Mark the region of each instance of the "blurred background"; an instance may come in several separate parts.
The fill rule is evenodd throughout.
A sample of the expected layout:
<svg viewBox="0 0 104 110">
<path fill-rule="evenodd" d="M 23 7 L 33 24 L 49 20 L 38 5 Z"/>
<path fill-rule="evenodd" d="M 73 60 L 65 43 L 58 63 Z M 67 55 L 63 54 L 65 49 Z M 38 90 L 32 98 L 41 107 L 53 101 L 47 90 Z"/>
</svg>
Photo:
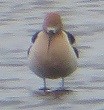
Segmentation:
<svg viewBox="0 0 104 110">
<path fill-rule="evenodd" d="M 104 1 L 102 0 L 43 0 L 0 0 L 0 110 L 36 110 L 34 109 L 43 110 L 89 110 L 104 110 Z M 69 31 L 70 33 L 74 35 L 76 39 L 77 47 L 80 53 L 80 57 L 78 60 L 78 68 L 72 75 L 65 78 L 65 86 L 74 91 L 68 95 L 64 94 L 63 96 L 59 94 L 59 98 L 55 98 L 53 94 L 45 96 L 35 95 L 30 94 L 39 88 L 43 86 L 42 79 L 39 78 L 28 69 L 28 63 L 27 50 L 31 44 L 31 38 L 34 33 L 42 29 L 42 25 L 44 17 L 47 12 L 54 12 L 54 11 L 59 13 L 61 15 L 64 25 L 65 30 Z M 56 88 L 60 86 L 61 79 L 53 80 L 47 80 L 48 87 L 52 87 Z"/>
</svg>

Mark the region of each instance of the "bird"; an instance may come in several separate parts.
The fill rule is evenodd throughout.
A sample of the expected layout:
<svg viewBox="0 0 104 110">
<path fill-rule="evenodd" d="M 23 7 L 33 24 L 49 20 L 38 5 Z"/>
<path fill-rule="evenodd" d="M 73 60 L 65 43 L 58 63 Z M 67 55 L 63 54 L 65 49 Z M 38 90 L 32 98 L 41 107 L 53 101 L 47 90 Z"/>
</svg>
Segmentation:
<svg viewBox="0 0 104 110">
<path fill-rule="evenodd" d="M 77 58 L 79 57 L 79 53 L 76 47 L 73 46 L 74 42 L 75 44 L 75 39 L 73 35 L 68 32 L 64 30 L 62 20 L 60 14 L 55 12 L 49 12 L 51 13 L 47 13 L 44 19 L 42 27 L 42 30 L 39 31 L 34 34 L 31 41 L 32 43 L 32 44 L 28 50 L 28 54 L 29 66 L 30 70 L 35 73 L 38 77 L 42 78 L 44 82 L 44 85 L 42 89 L 43 90 L 45 91 L 49 89 L 47 88 L 46 83 L 46 78 L 51 79 L 55 79 L 60 78 L 62 79 L 62 83 L 61 88 L 64 89 L 64 78 L 71 74 L 72 73 L 77 69 Z"/>
</svg>

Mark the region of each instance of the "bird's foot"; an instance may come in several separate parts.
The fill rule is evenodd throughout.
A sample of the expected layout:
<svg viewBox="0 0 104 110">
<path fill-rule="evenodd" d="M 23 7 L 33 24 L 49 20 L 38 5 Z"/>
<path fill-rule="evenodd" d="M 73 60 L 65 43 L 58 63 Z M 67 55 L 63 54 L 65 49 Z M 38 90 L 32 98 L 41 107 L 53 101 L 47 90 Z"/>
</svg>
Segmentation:
<svg viewBox="0 0 104 110">
<path fill-rule="evenodd" d="M 50 89 L 46 87 L 44 87 L 42 88 L 38 89 L 45 92 L 47 91 L 50 91 Z"/>
<path fill-rule="evenodd" d="M 72 92 L 72 90 L 67 89 L 69 88 L 64 87 L 60 87 L 56 89 L 57 91 L 64 92 Z"/>
</svg>

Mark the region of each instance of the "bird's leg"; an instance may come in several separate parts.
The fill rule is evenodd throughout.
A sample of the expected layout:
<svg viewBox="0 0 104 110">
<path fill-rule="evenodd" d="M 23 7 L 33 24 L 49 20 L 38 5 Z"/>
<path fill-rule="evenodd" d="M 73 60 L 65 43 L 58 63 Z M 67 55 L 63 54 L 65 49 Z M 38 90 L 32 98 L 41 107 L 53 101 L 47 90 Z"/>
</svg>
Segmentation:
<svg viewBox="0 0 104 110">
<path fill-rule="evenodd" d="M 45 91 L 47 87 L 46 86 L 46 80 L 47 79 L 43 78 L 44 84 L 44 89 Z"/>
<path fill-rule="evenodd" d="M 43 90 L 44 92 L 48 90 L 49 90 L 46 86 L 46 80 L 47 79 L 43 78 L 44 87 L 39 90 Z"/>
<path fill-rule="evenodd" d="M 61 79 L 61 87 L 58 88 L 58 91 L 62 91 L 65 90 L 64 83 L 64 77 L 61 77 L 62 81 Z"/>
<path fill-rule="evenodd" d="M 64 89 L 64 77 L 62 77 L 62 82 L 61 89 Z"/>
</svg>

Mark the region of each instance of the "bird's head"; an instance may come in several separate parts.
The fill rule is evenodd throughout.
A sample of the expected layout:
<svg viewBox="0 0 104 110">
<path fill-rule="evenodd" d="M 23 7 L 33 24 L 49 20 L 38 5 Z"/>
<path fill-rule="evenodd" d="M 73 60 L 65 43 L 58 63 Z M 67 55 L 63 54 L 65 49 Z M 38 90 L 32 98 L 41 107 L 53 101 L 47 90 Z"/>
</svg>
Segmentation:
<svg viewBox="0 0 104 110">
<path fill-rule="evenodd" d="M 50 44 L 52 40 L 55 36 L 57 36 L 58 33 L 59 35 L 62 31 L 63 27 L 61 18 L 59 14 L 58 13 L 50 12 L 52 13 L 48 13 L 45 18 L 44 20 L 43 27 L 44 32 L 48 35 L 49 39 L 48 49 L 49 51 Z"/>
<path fill-rule="evenodd" d="M 43 29 L 48 35 L 52 37 L 53 36 L 61 32 L 62 28 L 63 27 L 61 18 L 59 14 L 57 13 L 48 13 L 45 18 L 44 21 L 43 25 Z"/>
</svg>

